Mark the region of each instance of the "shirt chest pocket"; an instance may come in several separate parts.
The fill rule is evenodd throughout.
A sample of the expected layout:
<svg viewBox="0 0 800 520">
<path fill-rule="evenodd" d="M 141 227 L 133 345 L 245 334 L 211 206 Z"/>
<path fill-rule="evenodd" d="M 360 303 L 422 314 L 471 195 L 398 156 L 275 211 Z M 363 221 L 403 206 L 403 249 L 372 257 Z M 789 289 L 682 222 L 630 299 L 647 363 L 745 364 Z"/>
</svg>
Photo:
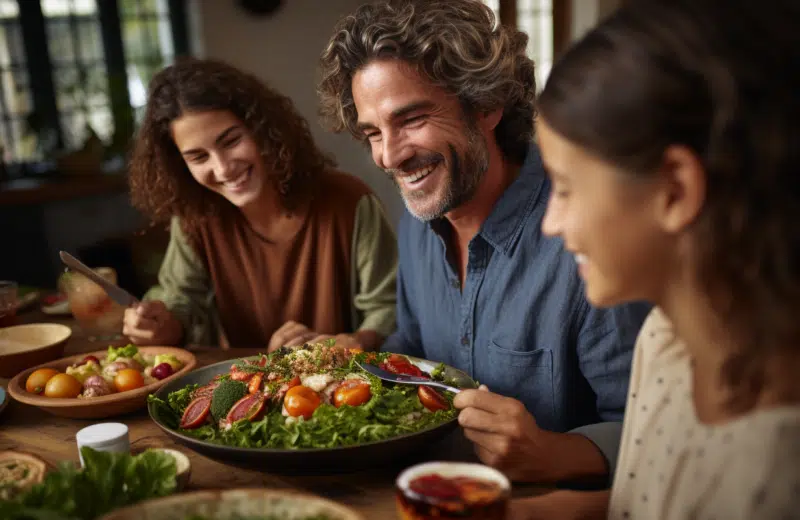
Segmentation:
<svg viewBox="0 0 800 520">
<path fill-rule="evenodd" d="M 553 356 L 550 349 L 540 348 L 529 351 L 517 351 L 505 348 L 492 341 L 488 345 L 487 359 L 488 364 L 484 371 L 491 376 L 483 380 L 492 391 L 522 401 L 535 418 L 540 426 L 546 429 L 552 429 L 556 424 L 553 376 Z"/>
</svg>

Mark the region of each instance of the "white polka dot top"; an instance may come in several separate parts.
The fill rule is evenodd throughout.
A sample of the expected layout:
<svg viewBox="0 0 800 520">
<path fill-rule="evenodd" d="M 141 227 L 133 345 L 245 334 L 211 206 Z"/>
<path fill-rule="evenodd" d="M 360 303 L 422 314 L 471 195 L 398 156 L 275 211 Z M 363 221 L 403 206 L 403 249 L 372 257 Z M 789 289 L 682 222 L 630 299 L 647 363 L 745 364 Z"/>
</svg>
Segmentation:
<svg viewBox="0 0 800 520">
<path fill-rule="evenodd" d="M 800 406 L 787 406 L 753 413 L 722 425 L 708 426 L 698 422 L 691 394 L 691 370 L 688 352 L 683 344 L 675 338 L 672 327 L 662 311 L 655 309 L 645 321 L 636 344 L 619 458 L 611 496 L 609 518 L 615 520 L 631 519 L 644 520 L 779 520 L 800 519 Z"/>
</svg>

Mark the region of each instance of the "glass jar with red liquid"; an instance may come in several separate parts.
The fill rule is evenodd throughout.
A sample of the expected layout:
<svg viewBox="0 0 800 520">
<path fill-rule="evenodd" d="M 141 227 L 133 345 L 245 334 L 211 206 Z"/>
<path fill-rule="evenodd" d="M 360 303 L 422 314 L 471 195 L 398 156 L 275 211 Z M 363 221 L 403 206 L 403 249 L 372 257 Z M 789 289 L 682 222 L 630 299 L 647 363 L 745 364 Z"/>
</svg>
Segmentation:
<svg viewBox="0 0 800 520">
<path fill-rule="evenodd" d="M 125 308 L 112 301 L 103 288 L 80 273 L 73 271 L 67 271 L 60 278 L 58 283 L 60 291 L 67 296 L 73 316 L 87 335 L 90 341 L 110 341 L 118 339 L 121 333 L 124 313 Z M 117 275 L 115 269 L 108 267 L 93 268 L 97 274 L 113 284 L 117 284 Z"/>
<path fill-rule="evenodd" d="M 511 491 L 511 483 L 501 472 L 481 464 L 450 462 L 431 462 L 410 467 L 401 473 L 396 482 L 397 494 L 397 508 L 400 520 L 419 520 L 452 518 L 482 520 L 502 520 L 506 518 Z"/>
</svg>

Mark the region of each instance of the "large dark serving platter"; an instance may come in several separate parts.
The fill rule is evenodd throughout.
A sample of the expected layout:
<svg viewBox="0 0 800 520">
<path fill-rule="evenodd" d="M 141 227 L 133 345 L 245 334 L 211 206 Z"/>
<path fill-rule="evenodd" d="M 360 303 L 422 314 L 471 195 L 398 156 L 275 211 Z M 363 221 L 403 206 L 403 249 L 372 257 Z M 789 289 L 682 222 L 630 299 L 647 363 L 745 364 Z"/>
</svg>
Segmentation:
<svg viewBox="0 0 800 520">
<path fill-rule="evenodd" d="M 354 471 L 370 467 L 390 464 L 413 456 L 443 438 L 456 428 L 458 420 L 454 419 L 431 428 L 385 440 L 344 447 L 317 449 L 275 449 L 234 447 L 203 441 L 177 432 L 166 426 L 159 416 L 156 407 L 148 403 L 148 411 L 153 421 L 168 435 L 180 443 L 208 457 L 231 465 L 273 473 L 290 474 L 315 473 L 337 473 Z M 191 384 L 205 385 L 218 375 L 229 371 L 233 361 L 228 360 L 198 369 L 161 387 L 154 395 L 165 400 L 168 394 Z M 477 384 L 469 375 L 448 365 L 445 369 L 445 376 L 455 381 L 457 386 L 464 388 L 476 388 Z M 429 374 L 436 367 L 437 363 L 409 356 L 410 361 Z"/>
</svg>

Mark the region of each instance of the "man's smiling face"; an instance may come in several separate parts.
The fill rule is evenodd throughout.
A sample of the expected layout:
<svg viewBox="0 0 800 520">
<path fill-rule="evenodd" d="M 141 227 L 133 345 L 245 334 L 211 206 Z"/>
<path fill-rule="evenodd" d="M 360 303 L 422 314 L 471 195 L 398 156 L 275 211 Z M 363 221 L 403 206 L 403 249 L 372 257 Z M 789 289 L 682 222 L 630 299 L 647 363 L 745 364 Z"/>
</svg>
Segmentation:
<svg viewBox="0 0 800 520">
<path fill-rule="evenodd" d="M 486 138 L 465 113 L 457 97 L 444 89 L 432 84 L 406 63 L 399 59 L 373 60 L 355 74 L 352 81 L 352 92 L 358 115 L 358 128 L 369 142 L 374 162 L 388 173 L 398 187 L 408 210 L 420 220 L 428 221 L 442 216 L 471 199 L 488 167 L 489 158 L 486 143 Z"/>
</svg>

